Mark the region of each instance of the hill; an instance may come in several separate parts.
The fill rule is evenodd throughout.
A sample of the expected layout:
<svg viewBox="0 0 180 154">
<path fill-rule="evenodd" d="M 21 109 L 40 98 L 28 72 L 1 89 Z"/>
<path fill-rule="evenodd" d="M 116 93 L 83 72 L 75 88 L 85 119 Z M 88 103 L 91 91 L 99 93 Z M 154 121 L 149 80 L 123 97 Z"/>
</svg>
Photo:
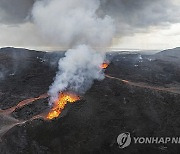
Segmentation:
<svg viewBox="0 0 180 154">
<path fill-rule="evenodd" d="M 112 61 L 109 66 L 105 71 L 105 79 L 101 81 L 95 81 L 92 87 L 85 94 L 81 96 L 81 100 L 73 104 L 68 104 L 59 117 L 48 121 L 37 116 L 49 109 L 47 97 L 42 97 L 42 94 L 47 93 L 50 86 L 57 71 L 58 60 L 64 56 L 64 53 L 51 52 L 53 53 L 40 52 L 11 48 L 0 50 L 0 72 L 4 75 L 0 80 L 0 153 L 4 154 L 35 153 L 49 154 L 56 153 L 138 153 L 178 153 L 180 149 L 178 144 L 132 144 L 125 149 L 120 149 L 116 141 L 118 134 L 126 132 L 130 132 L 131 136 L 143 136 L 178 137 L 180 130 L 179 124 L 180 124 L 180 68 L 172 62 L 159 59 L 154 59 L 150 56 L 138 54 L 124 53 L 108 53 L 107 58 Z"/>
</svg>

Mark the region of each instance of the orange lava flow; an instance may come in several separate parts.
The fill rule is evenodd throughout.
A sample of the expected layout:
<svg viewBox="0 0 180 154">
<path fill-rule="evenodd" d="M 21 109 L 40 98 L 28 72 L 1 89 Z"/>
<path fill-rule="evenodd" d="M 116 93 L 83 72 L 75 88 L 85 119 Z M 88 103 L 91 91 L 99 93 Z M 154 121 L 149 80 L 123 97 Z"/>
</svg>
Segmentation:
<svg viewBox="0 0 180 154">
<path fill-rule="evenodd" d="M 103 69 L 106 69 L 109 65 L 109 63 L 107 62 L 103 62 L 105 63 L 102 63 L 100 67 Z"/>
<path fill-rule="evenodd" d="M 47 119 L 52 119 L 58 117 L 61 113 L 62 111 L 65 107 L 67 103 L 73 103 L 77 101 L 78 100 L 80 100 L 79 96 L 76 95 L 71 93 L 65 92 L 61 92 L 59 95 L 59 96 L 58 100 L 55 101 L 53 107 L 50 111 L 47 116 Z"/>
<path fill-rule="evenodd" d="M 44 99 L 48 97 L 48 94 L 46 93 L 44 94 L 43 94 L 37 97 L 33 98 L 26 99 L 20 102 L 15 106 L 12 107 L 5 110 L 0 110 L 0 114 L 10 114 L 17 109 L 29 104 L 36 101 L 37 100 Z"/>
</svg>

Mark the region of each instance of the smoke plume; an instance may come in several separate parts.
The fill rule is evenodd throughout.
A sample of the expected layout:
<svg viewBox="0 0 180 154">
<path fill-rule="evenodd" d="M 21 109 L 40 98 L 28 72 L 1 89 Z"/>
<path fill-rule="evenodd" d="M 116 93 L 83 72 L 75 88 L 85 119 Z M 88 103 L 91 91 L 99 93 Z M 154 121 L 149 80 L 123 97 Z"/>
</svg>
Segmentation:
<svg viewBox="0 0 180 154">
<path fill-rule="evenodd" d="M 99 66 L 103 63 L 104 59 L 104 53 L 95 51 L 95 47 L 99 47 L 104 48 L 109 46 L 115 32 L 115 28 L 113 19 L 109 16 L 98 17 L 96 13 L 100 5 L 100 0 L 93 0 L 89 1 L 83 0 L 44 0 L 35 2 L 32 12 L 32 17 L 34 22 L 42 33 L 44 37 L 55 43 L 65 47 L 72 47 L 66 53 L 65 57 L 59 60 L 59 71 L 58 71 L 53 84 L 50 87 L 49 93 L 51 97 L 51 103 L 58 97 L 58 93 L 65 90 L 69 90 L 77 92 L 84 93 L 92 84 L 94 79 L 103 79 L 103 74 Z"/>
<path fill-rule="evenodd" d="M 64 90 L 68 90 L 80 93 L 84 93 L 86 90 L 90 88 L 92 84 L 94 79 L 102 80 L 104 77 L 99 66 L 103 63 L 104 59 L 103 53 L 102 55 L 98 53 L 90 47 L 86 45 L 81 45 L 73 49 L 71 49 L 66 52 L 65 56 L 66 57 L 59 60 L 59 70 L 57 74 L 54 82 L 50 88 L 49 93 L 51 97 L 51 102 L 55 99 L 57 98 L 59 92 Z"/>
<path fill-rule="evenodd" d="M 88 44 L 94 46 L 106 46 L 110 43 L 115 31 L 113 21 L 110 16 L 105 16 L 103 19 L 98 17 L 96 14 L 97 9 L 99 8 L 100 4 L 99 0 L 93 0 L 89 1 L 81 0 L 45 0 L 43 1 L 38 1 L 36 2 L 32 11 L 34 21 L 44 36 L 55 43 L 57 43 L 62 46 L 68 47 L 81 44 Z"/>
</svg>

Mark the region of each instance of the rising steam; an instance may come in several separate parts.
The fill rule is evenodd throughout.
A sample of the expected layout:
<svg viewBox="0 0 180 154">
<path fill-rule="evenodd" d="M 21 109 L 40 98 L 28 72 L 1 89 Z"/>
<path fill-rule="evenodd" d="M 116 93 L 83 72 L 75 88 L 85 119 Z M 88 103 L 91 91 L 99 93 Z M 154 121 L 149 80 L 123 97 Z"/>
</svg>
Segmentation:
<svg viewBox="0 0 180 154">
<path fill-rule="evenodd" d="M 99 47 L 104 48 L 109 46 L 112 40 L 113 36 L 115 32 L 115 28 L 113 20 L 110 16 L 106 16 L 102 18 L 97 16 L 96 12 L 100 5 L 100 0 L 89 0 L 91 1 L 83 0 L 43 0 L 41 1 L 37 1 L 34 5 L 32 12 L 33 21 L 38 27 L 44 37 L 57 44 L 64 47 L 72 48 L 67 51 L 65 57 L 59 61 L 59 72 L 58 70 L 54 83 L 50 87 L 49 93 L 51 97 L 51 103 L 58 97 L 58 93 L 65 90 L 69 90 L 82 93 L 86 91 L 92 84 L 94 79 L 103 79 L 103 75 L 99 66 L 103 63 L 104 59 L 104 54 L 103 54 L 94 50 L 95 47 Z"/>
<path fill-rule="evenodd" d="M 94 79 L 99 79 L 97 80 L 103 79 L 103 75 L 101 71 L 99 70 L 102 68 L 98 67 L 103 63 L 104 59 L 103 55 L 98 53 L 92 49 L 92 48 L 85 45 L 81 45 L 77 47 L 78 48 L 68 50 L 65 55 L 65 58 L 59 60 L 59 71 L 57 74 L 54 82 L 50 88 L 49 93 L 51 97 L 52 95 L 53 100 L 57 98 L 59 92 L 67 89 L 75 92 L 82 93 L 86 91 L 91 86 Z"/>
</svg>

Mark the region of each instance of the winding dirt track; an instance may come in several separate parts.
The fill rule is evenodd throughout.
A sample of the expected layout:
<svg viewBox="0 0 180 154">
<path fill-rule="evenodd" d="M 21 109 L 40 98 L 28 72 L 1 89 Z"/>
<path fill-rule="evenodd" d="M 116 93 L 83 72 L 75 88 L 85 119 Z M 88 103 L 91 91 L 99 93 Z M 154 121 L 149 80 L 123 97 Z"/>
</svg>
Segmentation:
<svg viewBox="0 0 180 154">
<path fill-rule="evenodd" d="M 177 87 L 168 88 L 153 86 L 149 85 L 145 83 L 139 82 L 134 82 L 130 81 L 115 77 L 109 75 L 105 75 L 105 77 L 112 79 L 117 80 L 124 83 L 132 86 L 144 88 L 153 90 L 157 91 L 170 92 L 168 93 L 180 94 L 180 89 L 176 88 Z"/>
</svg>

